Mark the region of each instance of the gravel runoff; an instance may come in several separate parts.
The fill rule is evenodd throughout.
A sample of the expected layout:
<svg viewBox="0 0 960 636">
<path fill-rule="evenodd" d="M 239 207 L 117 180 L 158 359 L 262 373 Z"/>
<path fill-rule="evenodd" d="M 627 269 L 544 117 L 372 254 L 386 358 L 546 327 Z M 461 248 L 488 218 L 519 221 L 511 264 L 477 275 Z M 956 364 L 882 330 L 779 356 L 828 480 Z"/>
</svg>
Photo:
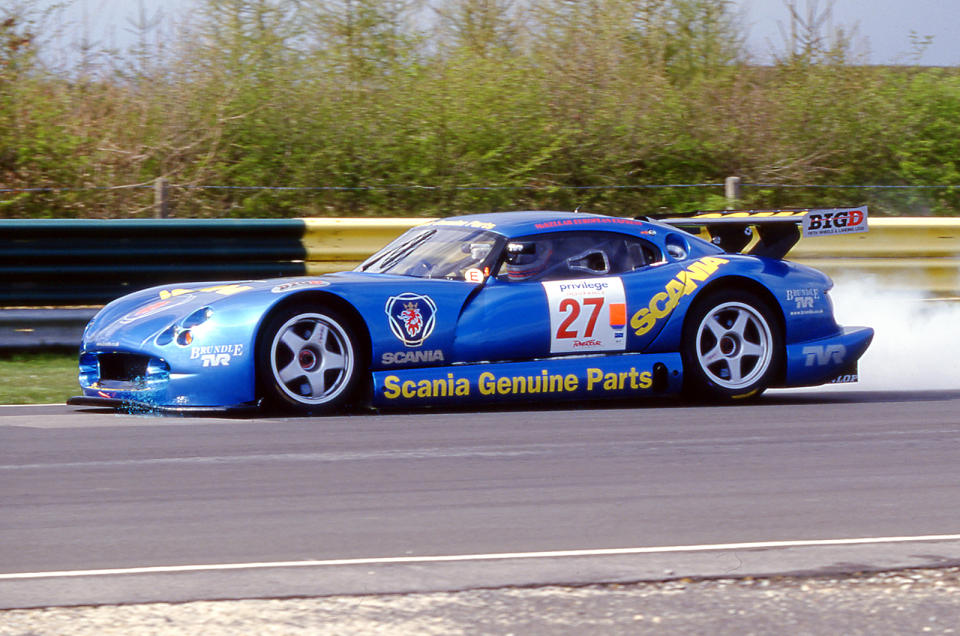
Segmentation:
<svg viewBox="0 0 960 636">
<path fill-rule="evenodd" d="M 426 635 L 473 634 L 524 635 L 559 634 L 616 634 L 805 635 L 960 634 L 960 567 L 821 577 L 789 577 L 695 580 L 684 579 L 657 583 L 617 584 L 568 587 L 505 588 L 418 594 L 147 604 L 0 611 L 0 636 L 70 635 L 75 636 L 154 635 L 158 636 L 296 635 L 407 634 Z"/>
</svg>

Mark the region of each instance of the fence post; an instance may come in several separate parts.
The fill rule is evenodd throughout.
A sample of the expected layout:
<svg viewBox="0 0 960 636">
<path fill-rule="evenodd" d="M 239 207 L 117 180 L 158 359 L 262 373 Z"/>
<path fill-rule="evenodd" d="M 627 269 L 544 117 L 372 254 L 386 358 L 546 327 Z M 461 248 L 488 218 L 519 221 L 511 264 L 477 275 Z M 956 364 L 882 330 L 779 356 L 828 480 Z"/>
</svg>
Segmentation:
<svg viewBox="0 0 960 636">
<path fill-rule="evenodd" d="M 727 209 L 735 209 L 739 204 L 741 197 L 741 177 L 732 176 L 725 179 L 724 188 L 725 197 L 727 201 Z"/>
<path fill-rule="evenodd" d="M 167 179 L 161 177 L 155 181 L 154 192 L 154 217 L 159 219 L 164 218 L 169 218 L 169 183 Z"/>
</svg>

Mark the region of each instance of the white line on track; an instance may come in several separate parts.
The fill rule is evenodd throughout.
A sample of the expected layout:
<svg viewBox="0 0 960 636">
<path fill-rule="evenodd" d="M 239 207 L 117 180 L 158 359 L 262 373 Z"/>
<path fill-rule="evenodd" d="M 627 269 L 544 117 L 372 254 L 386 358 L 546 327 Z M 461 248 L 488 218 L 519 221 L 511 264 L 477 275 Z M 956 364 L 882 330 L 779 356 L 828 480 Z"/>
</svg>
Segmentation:
<svg viewBox="0 0 960 636">
<path fill-rule="evenodd" d="M 0 574 L 0 580 L 15 580 L 72 577 L 169 573 L 207 572 L 254 569 L 384 565 L 482 561 L 576 557 L 621 556 L 672 553 L 837 546 L 863 545 L 893 543 L 960 541 L 960 534 L 809 540 L 800 540 L 672 546 L 508 553 L 433 556 L 392 557 L 291 561 L 144 567 Z"/>
<path fill-rule="evenodd" d="M 21 408 L 26 407 L 45 407 L 64 406 L 67 404 L 63 403 L 50 403 L 42 404 L 27 403 L 23 404 L 0 404 L 0 409 L 5 408 L 13 408 L 17 407 Z"/>
</svg>

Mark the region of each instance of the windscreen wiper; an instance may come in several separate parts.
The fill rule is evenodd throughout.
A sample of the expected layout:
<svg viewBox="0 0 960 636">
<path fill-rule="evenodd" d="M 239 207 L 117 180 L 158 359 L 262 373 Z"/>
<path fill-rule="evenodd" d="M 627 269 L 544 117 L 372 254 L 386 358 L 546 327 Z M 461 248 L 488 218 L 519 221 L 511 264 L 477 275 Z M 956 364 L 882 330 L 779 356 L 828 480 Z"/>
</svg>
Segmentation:
<svg viewBox="0 0 960 636">
<path fill-rule="evenodd" d="M 436 233 L 437 229 L 431 229 L 416 236 L 386 253 L 375 261 L 368 263 L 361 268 L 361 271 L 366 271 L 379 262 L 380 264 L 377 270 L 382 273 L 398 262 Z"/>
</svg>

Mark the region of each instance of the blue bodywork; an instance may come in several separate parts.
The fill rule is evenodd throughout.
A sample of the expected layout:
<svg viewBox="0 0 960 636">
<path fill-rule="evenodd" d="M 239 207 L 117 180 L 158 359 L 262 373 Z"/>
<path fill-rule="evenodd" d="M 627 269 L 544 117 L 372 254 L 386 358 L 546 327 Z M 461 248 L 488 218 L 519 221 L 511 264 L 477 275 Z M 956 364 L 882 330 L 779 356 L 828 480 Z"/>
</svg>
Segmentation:
<svg viewBox="0 0 960 636">
<path fill-rule="evenodd" d="M 685 314 L 705 290 L 733 287 L 750 289 L 778 309 L 785 353 L 783 372 L 774 386 L 805 386 L 856 379 L 856 363 L 873 336 L 872 328 L 842 328 L 835 322 L 828 292 L 833 284 L 827 276 L 811 268 L 781 260 L 727 253 L 709 242 L 671 226 L 651 221 L 564 212 L 513 212 L 458 217 L 428 223 L 440 227 L 481 228 L 510 240 L 583 231 L 641 238 L 661 251 L 662 260 L 635 270 L 603 276 L 576 276 L 554 282 L 514 281 L 491 275 L 476 281 L 427 278 L 355 271 L 310 277 L 171 285 L 146 289 L 110 302 L 88 324 L 81 343 L 79 380 L 86 402 L 183 411 L 256 407 L 259 399 L 256 359 L 261 328 L 272 312 L 293 303 L 331 303 L 357 318 L 357 337 L 366 341 L 369 358 L 362 360 L 370 385 L 370 402 L 378 407 L 541 399 L 553 400 L 674 394 L 682 389 L 684 368 L 680 356 Z M 557 324 L 558 314 L 550 299 L 573 292 L 566 288 L 583 288 L 620 308 L 600 317 L 606 337 L 588 339 L 586 316 Z M 396 312 L 409 303 L 417 306 L 428 324 L 417 339 L 407 338 L 397 326 Z"/>
</svg>

